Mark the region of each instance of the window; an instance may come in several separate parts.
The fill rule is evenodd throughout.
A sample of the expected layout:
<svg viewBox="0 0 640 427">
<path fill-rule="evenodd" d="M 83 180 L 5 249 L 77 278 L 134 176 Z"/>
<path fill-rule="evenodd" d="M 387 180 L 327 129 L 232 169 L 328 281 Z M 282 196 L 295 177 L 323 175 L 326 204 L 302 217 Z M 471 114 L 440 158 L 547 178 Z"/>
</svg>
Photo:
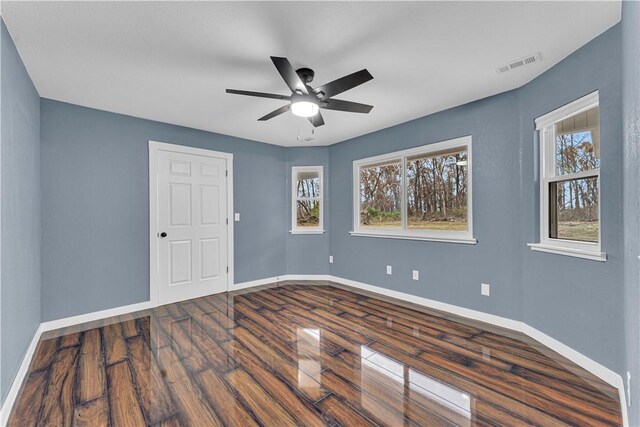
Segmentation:
<svg viewBox="0 0 640 427">
<path fill-rule="evenodd" d="M 599 107 L 598 92 L 594 92 L 536 120 L 536 128 L 539 132 L 540 146 L 540 244 L 529 244 L 533 249 L 603 261 L 607 256 L 601 252 L 600 195 L 600 146 Z"/>
<path fill-rule="evenodd" d="M 390 237 L 469 243 L 475 243 L 472 233 L 471 196 L 471 136 L 461 138 L 365 159 L 354 161 L 354 230 L 351 235 Z"/>
<path fill-rule="evenodd" d="M 311 167 L 292 167 L 292 228 L 291 232 L 294 234 L 312 234 L 323 233 L 323 204 L 322 200 L 323 194 L 323 170 L 322 166 L 315 166 Z"/>
</svg>

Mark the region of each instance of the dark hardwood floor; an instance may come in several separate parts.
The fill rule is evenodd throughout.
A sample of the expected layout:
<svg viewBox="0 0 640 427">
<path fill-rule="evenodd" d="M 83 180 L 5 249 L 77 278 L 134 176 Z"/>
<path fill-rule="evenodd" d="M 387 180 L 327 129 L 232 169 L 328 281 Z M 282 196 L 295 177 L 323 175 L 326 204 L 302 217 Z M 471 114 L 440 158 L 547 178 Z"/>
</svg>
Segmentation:
<svg viewBox="0 0 640 427">
<path fill-rule="evenodd" d="M 243 293 L 222 294 L 165 306 L 152 310 L 50 333 L 41 340 L 9 420 L 9 426 L 185 426 L 386 425 L 391 426 L 550 425 L 622 425 L 617 391 L 567 360 L 516 334 L 453 316 L 399 304 L 322 283 L 312 285 L 294 283 Z"/>
</svg>

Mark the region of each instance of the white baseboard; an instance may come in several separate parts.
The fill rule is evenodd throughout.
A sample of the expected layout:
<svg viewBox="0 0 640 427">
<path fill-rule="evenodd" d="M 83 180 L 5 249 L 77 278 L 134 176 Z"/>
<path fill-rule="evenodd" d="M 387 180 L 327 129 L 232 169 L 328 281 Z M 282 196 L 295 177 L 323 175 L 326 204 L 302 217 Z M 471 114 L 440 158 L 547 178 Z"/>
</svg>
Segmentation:
<svg viewBox="0 0 640 427">
<path fill-rule="evenodd" d="M 624 426 L 628 426 L 628 408 L 626 402 L 626 396 L 624 382 L 622 376 L 618 374 L 563 343 L 548 335 L 525 323 L 522 323 L 522 332 L 543 345 L 575 363 L 576 364 L 612 386 L 618 390 L 619 395 Z"/>
<path fill-rule="evenodd" d="M 628 425 L 628 409 L 626 403 L 626 397 L 623 379 L 620 375 L 546 334 L 523 322 L 483 312 L 409 294 L 330 275 L 285 275 L 240 283 L 233 285 L 231 291 L 294 280 L 307 281 L 330 281 L 438 310 L 523 333 L 578 365 L 617 389 L 619 393 L 624 427 Z M 34 336 L 11 387 L 0 412 L 0 426 L 5 426 L 11 409 L 21 386 L 40 338 L 43 332 L 143 310 L 156 307 L 151 301 L 125 306 L 41 323 Z"/>
<path fill-rule="evenodd" d="M 331 276 L 330 280 L 345 285 L 375 293 L 442 311 L 443 311 L 467 318 L 491 324 L 519 332 L 521 332 L 522 322 L 470 309 L 417 296 L 376 286 L 370 285 L 352 280 L 334 276 Z"/>
<path fill-rule="evenodd" d="M 0 410 L 0 426 L 4 427 L 7 424 L 9 415 L 21 386 L 26 375 L 38 343 L 43 333 L 49 331 L 111 317 L 153 308 L 155 306 L 149 301 L 138 303 L 90 313 L 44 322 L 40 324 L 34 335 L 18 371 L 10 388 L 7 396 Z"/>
<path fill-rule="evenodd" d="M 296 280 L 305 281 L 327 281 L 332 280 L 333 276 L 329 275 L 316 275 L 310 274 L 312 275 L 285 275 L 280 277 L 280 282 Z"/>
<path fill-rule="evenodd" d="M 282 282 L 289 280 L 331 281 L 356 288 L 401 300 L 475 320 L 483 322 L 524 334 L 573 362 L 617 389 L 619 392 L 624 426 L 628 426 L 628 416 L 623 378 L 618 374 L 550 336 L 523 322 L 475 310 L 417 296 L 331 275 L 285 275 L 276 278 L 266 279 L 266 282 L 254 286 L 267 283 Z M 248 282 L 249 285 L 254 282 Z"/>
<path fill-rule="evenodd" d="M 522 333 L 537 341 L 583 368 L 617 389 L 621 390 L 621 403 L 624 403 L 624 390 L 622 377 L 618 374 L 550 336 L 523 322 L 516 320 L 454 305 L 376 286 L 332 275 L 285 275 L 241 284 L 244 288 L 293 280 L 326 281 L 331 281 L 356 288 L 446 312 L 470 319 L 479 321 Z"/>
<path fill-rule="evenodd" d="M 245 289 L 253 287 L 261 286 L 274 283 L 278 283 L 280 281 L 280 277 L 271 277 L 268 278 L 239 283 L 233 284 L 230 289 L 230 291 L 233 291 Z"/>
<path fill-rule="evenodd" d="M 628 409 L 626 403 L 625 390 L 622 376 L 546 334 L 523 322 L 441 302 L 413 295 L 334 276 L 330 276 L 329 280 L 318 278 L 314 280 L 328 280 L 345 285 L 394 298 L 434 309 L 443 311 L 471 319 L 487 323 L 504 328 L 523 333 L 576 364 L 617 389 L 619 393 L 624 427 L 628 425 Z"/>
<path fill-rule="evenodd" d="M 99 311 L 50 321 L 44 322 L 41 325 L 43 332 L 71 326 L 121 315 L 153 308 L 156 306 L 149 301 Z"/>
<path fill-rule="evenodd" d="M 7 424 L 9 415 L 21 386 L 27 373 L 38 343 L 43 333 L 49 331 L 103 319 L 110 317 L 122 315 L 156 307 L 157 305 L 150 301 L 143 302 L 69 317 L 43 322 L 39 326 L 35 333 L 7 395 L 5 400 L 0 408 L 0 427 L 4 427 Z M 286 280 L 314 280 L 311 276 L 283 276 L 262 279 L 233 285 L 231 291 L 260 286 L 280 282 Z M 327 279 L 319 279 L 315 278 L 315 280 L 325 280 Z"/>
<path fill-rule="evenodd" d="M 262 279 L 234 284 L 229 291 L 233 291 L 240 290 L 260 286 L 271 284 L 275 284 L 287 281 L 296 280 L 317 280 L 331 280 L 332 276 L 328 275 L 284 275 Z"/>
<path fill-rule="evenodd" d="M 12 408 L 24 379 L 27 373 L 41 335 L 43 331 L 41 323 L 33 337 L 16 375 L 13 381 L 6 398 L 0 410 L 0 426 L 6 426 L 10 413 L 11 408 Z"/>
</svg>

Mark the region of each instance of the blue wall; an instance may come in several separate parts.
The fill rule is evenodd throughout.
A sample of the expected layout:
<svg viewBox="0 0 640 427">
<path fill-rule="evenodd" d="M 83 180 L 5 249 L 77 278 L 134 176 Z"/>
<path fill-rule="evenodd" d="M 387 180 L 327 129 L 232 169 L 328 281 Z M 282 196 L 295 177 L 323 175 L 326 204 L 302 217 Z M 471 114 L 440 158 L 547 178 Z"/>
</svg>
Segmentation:
<svg viewBox="0 0 640 427">
<path fill-rule="evenodd" d="M 0 402 L 4 402 L 6 395 L 35 332 L 40 323 L 41 309 L 40 295 L 41 279 L 40 261 L 41 235 L 40 176 L 40 146 L 39 142 L 40 124 L 39 96 L 21 60 L 3 21 L 0 19 L 1 92 L 0 181 L 1 231 L 0 297 L 1 303 Z"/>
<path fill-rule="evenodd" d="M 624 327 L 622 310 L 623 286 L 623 232 L 621 203 L 622 189 L 621 75 L 620 28 L 618 24 L 530 83 L 518 89 L 331 146 L 330 151 L 330 202 L 332 225 L 330 232 L 331 252 L 335 257 L 330 274 L 526 322 L 616 371 L 623 372 Z M 352 160 L 450 139 L 464 135 L 473 135 L 473 224 L 478 245 L 470 245 L 350 236 L 348 232 L 352 229 Z M 525 244 L 538 241 L 536 158 L 534 135 L 534 119 L 596 89 L 600 89 L 602 148 L 602 200 L 603 248 L 610 257 L 605 263 L 531 251 Z M 491 283 L 491 298 L 480 296 L 480 283 Z M 412 281 L 412 269 L 420 270 L 420 282 Z M 387 263 L 395 268 L 392 277 L 384 273 Z"/>
<path fill-rule="evenodd" d="M 235 283 L 282 275 L 286 268 L 285 244 L 288 232 L 283 219 L 287 217 L 285 194 L 285 148 L 91 109 L 44 99 L 41 103 L 42 185 L 43 234 L 42 247 L 43 297 L 42 317 L 44 321 L 141 302 L 149 300 L 149 281 L 148 140 L 152 140 L 234 153 L 234 211 L 241 213 L 241 221 L 235 224 Z"/>
<path fill-rule="evenodd" d="M 287 274 L 329 274 L 329 239 L 328 230 L 332 229 L 329 207 L 331 186 L 329 184 L 329 147 L 297 147 L 295 148 L 287 148 L 286 152 L 287 166 L 286 177 L 287 183 L 286 187 L 287 209 L 286 224 L 287 230 L 291 230 L 291 205 L 292 201 L 291 190 L 292 181 L 291 167 L 296 166 L 323 166 L 324 185 L 323 189 L 324 215 L 324 228 L 327 232 L 323 234 L 287 234 Z"/>
<path fill-rule="evenodd" d="M 625 282 L 626 366 L 632 377 L 631 388 L 630 425 L 640 426 L 640 278 L 640 273 L 638 256 L 640 255 L 640 3 L 636 1 L 624 1 L 622 11 L 623 93 L 623 130 L 624 152 L 624 216 Z"/>
<path fill-rule="evenodd" d="M 600 98 L 601 164 L 601 199 L 602 251 L 607 253 L 609 259 L 604 263 L 532 251 L 522 245 L 519 250 L 523 257 L 522 286 L 523 311 L 522 320 L 619 373 L 623 370 L 624 323 L 623 314 L 623 270 L 622 177 L 623 146 L 622 139 L 621 32 L 621 26 L 617 25 L 585 46 L 533 81 L 519 90 L 522 119 L 523 161 L 521 178 L 523 182 L 522 232 L 526 242 L 537 241 L 539 217 L 536 201 L 539 191 L 535 162 L 534 119 L 588 93 L 599 90 Z"/>
<path fill-rule="evenodd" d="M 322 165 L 326 183 L 329 175 L 329 147 L 285 149 L 281 147 L 175 126 L 43 99 L 41 103 L 42 185 L 43 232 L 42 267 L 43 271 L 42 316 L 44 321 L 140 302 L 148 300 L 149 263 L 148 254 L 148 139 L 234 153 L 234 211 L 241 213 L 241 221 L 235 223 L 235 283 L 289 274 L 328 274 L 329 235 L 293 235 L 289 233 L 291 226 L 291 166 Z M 329 208 L 329 186 L 325 184 L 325 228 L 330 229 Z"/>
<path fill-rule="evenodd" d="M 520 234 L 519 212 L 520 204 L 503 195 L 519 195 L 521 191 L 519 179 L 513 179 L 520 174 L 518 100 L 516 92 L 511 92 L 445 111 L 332 146 L 330 150 L 330 183 L 331 193 L 330 206 L 332 225 L 330 230 L 331 254 L 335 257 L 330 274 L 403 292 L 517 319 L 520 314 L 520 240 L 504 238 Z M 474 212 L 473 225 L 478 244 L 472 245 L 349 236 L 348 232 L 352 229 L 352 162 L 357 159 L 464 136 L 473 135 L 473 186 Z M 480 297 L 480 282 L 493 284 L 491 298 Z M 420 270 L 420 281 L 412 281 L 412 269 Z M 386 276 L 385 265 L 392 265 L 394 273 Z"/>
</svg>

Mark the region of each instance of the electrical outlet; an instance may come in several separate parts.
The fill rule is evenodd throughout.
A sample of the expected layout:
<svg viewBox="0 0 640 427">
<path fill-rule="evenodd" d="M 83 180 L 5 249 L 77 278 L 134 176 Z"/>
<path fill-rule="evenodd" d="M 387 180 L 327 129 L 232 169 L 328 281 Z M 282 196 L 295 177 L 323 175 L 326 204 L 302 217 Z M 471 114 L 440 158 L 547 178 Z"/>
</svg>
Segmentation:
<svg viewBox="0 0 640 427">
<path fill-rule="evenodd" d="M 413 280 L 419 280 L 419 271 L 417 270 L 413 270 L 413 272 L 412 276 Z"/>
<path fill-rule="evenodd" d="M 490 284 L 481 283 L 481 295 L 486 296 L 490 296 Z"/>
<path fill-rule="evenodd" d="M 392 275 L 392 266 L 388 265 L 386 267 L 386 274 L 388 275 Z"/>
<path fill-rule="evenodd" d="M 234 218 L 235 222 L 239 222 L 240 220 L 240 213 L 235 213 L 235 214 Z"/>
<path fill-rule="evenodd" d="M 333 257 L 331 254 L 329 257 L 329 263 L 333 263 L 334 261 L 333 262 Z"/>
</svg>

